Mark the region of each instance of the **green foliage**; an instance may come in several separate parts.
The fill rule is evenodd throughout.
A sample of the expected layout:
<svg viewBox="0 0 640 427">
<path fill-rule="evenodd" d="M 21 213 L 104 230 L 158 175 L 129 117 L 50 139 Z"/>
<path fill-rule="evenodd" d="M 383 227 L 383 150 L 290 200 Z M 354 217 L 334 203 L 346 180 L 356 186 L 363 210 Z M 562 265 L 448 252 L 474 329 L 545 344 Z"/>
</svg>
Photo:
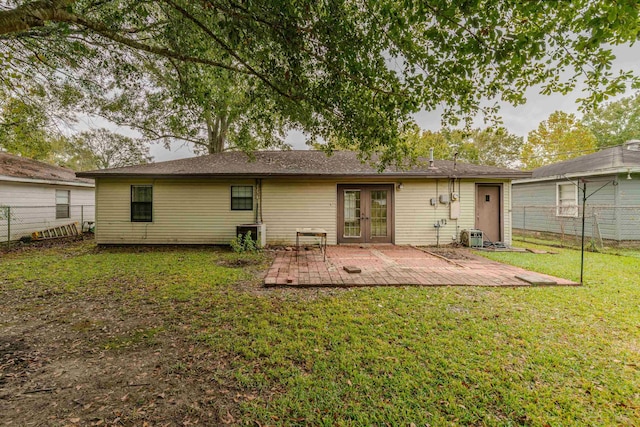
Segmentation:
<svg viewBox="0 0 640 427">
<path fill-rule="evenodd" d="M 97 108 L 99 114 L 119 124 L 131 127 L 139 131 L 149 140 L 164 142 L 166 146 L 176 140 L 192 144 L 192 149 L 197 153 L 211 154 L 228 150 L 243 150 L 248 152 L 259 149 L 274 148 L 285 148 L 284 139 L 287 122 L 278 112 L 273 102 L 255 90 L 255 86 L 242 75 L 235 75 L 225 70 L 209 69 L 199 64 L 185 63 L 166 63 L 156 58 L 144 58 L 127 79 L 114 81 L 90 97 L 89 103 Z M 147 76 L 152 84 L 140 85 Z M 186 52 L 193 47 L 187 45 L 179 49 Z M 116 92 L 118 96 L 108 97 L 103 94 Z"/>
<path fill-rule="evenodd" d="M 130 102 L 117 99 L 132 87 L 149 88 L 133 111 L 161 125 L 183 139 L 201 140 L 218 118 L 223 121 L 241 111 L 230 134 L 237 140 L 230 145 L 253 147 L 262 140 L 258 132 L 268 134 L 264 141 L 279 141 L 278 132 L 284 127 L 304 130 L 312 143 L 322 141 L 329 152 L 337 141 L 348 141 L 365 155 L 378 152 L 383 163 L 412 154 L 399 138 L 411 125 L 414 112 L 442 107 L 446 124 L 455 125 L 482 112 L 493 118 L 497 109 L 485 106 L 487 100 L 522 104 L 526 89 L 538 85 L 543 93 L 565 93 L 584 83 L 584 106 L 591 106 L 640 83 L 635 70 L 613 74 L 611 46 L 637 42 L 640 26 L 636 1 L 507 2 L 490 0 L 470 2 L 435 1 L 406 3 L 394 0 L 317 2 L 311 1 L 262 0 L 238 4 L 225 0 L 218 2 L 127 0 L 117 1 L 69 0 L 46 2 L 16 1 L 0 10 L 0 69 L 3 87 L 16 92 L 36 80 L 69 103 L 89 93 L 101 94 L 114 101 L 99 112 L 128 110 Z M 155 104 L 167 116 L 153 116 Z M 165 100 L 176 101 L 176 105 L 164 105 Z"/>
<path fill-rule="evenodd" d="M 245 235 L 239 234 L 233 239 L 231 240 L 230 245 L 235 253 L 254 253 L 258 251 L 257 243 L 253 240 L 249 231 Z"/>
<path fill-rule="evenodd" d="M 505 128 L 498 128 L 472 129 L 468 131 L 455 129 L 444 129 L 438 132 L 414 130 L 406 135 L 407 142 L 415 151 L 418 156 L 428 157 L 430 148 L 434 148 L 434 158 L 452 160 L 455 153 L 458 153 L 458 159 L 463 162 L 483 165 L 503 167 L 514 167 L 518 164 L 523 143 L 523 138 L 509 133 Z"/>
<path fill-rule="evenodd" d="M 55 138 L 50 134 L 51 128 L 51 123 L 44 108 L 39 104 L 29 103 L 14 97 L 5 96 L 0 90 L 0 147 L 10 153 L 38 160 L 47 160 L 51 157 Z"/>
<path fill-rule="evenodd" d="M 556 111 L 546 120 L 540 123 L 537 129 L 529 133 L 526 142 L 523 147 L 521 159 L 524 169 L 533 169 L 545 165 L 558 162 L 594 152 L 597 148 L 597 140 L 591 131 L 576 118 L 574 114 L 568 114 L 561 111 Z"/>
<path fill-rule="evenodd" d="M 149 146 L 148 141 L 126 137 L 103 128 L 83 132 L 70 139 L 63 155 L 66 155 L 65 166 L 78 170 L 100 169 L 136 165 L 150 162 L 154 159 L 149 155 Z"/>
<path fill-rule="evenodd" d="M 130 138 L 102 129 L 83 132 L 72 137 L 65 135 L 60 129 L 61 125 L 66 124 L 66 114 L 50 115 L 44 105 L 48 99 L 38 90 L 32 88 L 30 92 L 32 96 L 22 99 L 0 95 L 0 147 L 10 153 L 78 170 L 83 170 L 123 166 L 146 163 L 152 160 L 149 154 L 149 144 L 143 140 Z M 62 108 L 59 101 L 54 110 Z"/>
<path fill-rule="evenodd" d="M 635 95 L 602 105 L 585 115 L 583 122 L 596 137 L 599 149 L 623 144 L 631 139 L 640 139 L 640 93 Z"/>
</svg>

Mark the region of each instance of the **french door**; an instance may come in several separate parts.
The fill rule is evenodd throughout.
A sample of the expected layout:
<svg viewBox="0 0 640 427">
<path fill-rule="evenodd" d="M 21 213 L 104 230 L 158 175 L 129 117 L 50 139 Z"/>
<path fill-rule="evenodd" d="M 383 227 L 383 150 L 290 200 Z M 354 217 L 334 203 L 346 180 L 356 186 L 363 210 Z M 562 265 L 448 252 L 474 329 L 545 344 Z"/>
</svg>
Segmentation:
<svg viewBox="0 0 640 427">
<path fill-rule="evenodd" d="M 338 185 L 338 243 L 393 243 L 393 185 Z"/>
</svg>

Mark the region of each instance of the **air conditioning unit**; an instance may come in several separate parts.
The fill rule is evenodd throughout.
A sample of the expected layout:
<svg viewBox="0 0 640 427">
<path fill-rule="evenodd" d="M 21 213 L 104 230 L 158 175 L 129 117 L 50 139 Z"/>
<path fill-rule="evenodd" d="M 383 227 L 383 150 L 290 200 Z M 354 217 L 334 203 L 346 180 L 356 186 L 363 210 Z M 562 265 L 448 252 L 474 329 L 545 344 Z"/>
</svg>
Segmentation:
<svg viewBox="0 0 640 427">
<path fill-rule="evenodd" d="M 483 247 L 483 231 L 474 229 L 469 230 L 465 229 L 461 231 L 460 238 L 461 243 L 465 246 L 474 248 Z"/>
<path fill-rule="evenodd" d="M 266 247 L 266 224 L 241 224 L 236 227 L 236 236 L 240 234 L 244 236 L 249 232 L 253 240 L 261 247 Z"/>
</svg>

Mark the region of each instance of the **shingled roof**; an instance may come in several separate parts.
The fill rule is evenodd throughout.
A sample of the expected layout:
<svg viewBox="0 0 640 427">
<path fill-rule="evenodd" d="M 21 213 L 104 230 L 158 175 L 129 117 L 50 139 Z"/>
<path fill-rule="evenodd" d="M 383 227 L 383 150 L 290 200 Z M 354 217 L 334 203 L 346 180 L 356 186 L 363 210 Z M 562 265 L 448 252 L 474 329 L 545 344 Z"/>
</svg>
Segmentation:
<svg viewBox="0 0 640 427">
<path fill-rule="evenodd" d="M 40 181 L 51 181 L 74 185 L 94 185 L 93 179 L 78 178 L 73 170 L 10 154 L 4 152 L 0 152 L 0 181 L 4 180 L 29 182 Z"/>
<path fill-rule="evenodd" d="M 253 159 L 243 152 L 227 152 L 191 158 L 126 167 L 76 173 L 80 177 L 224 177 L 301 177 L 305 176 L 322 177 L 417 177 L 512 178 L 530 178 L 530 172 L 494 167 L 466 164 L 458 162 L 455 168 L 453 161 L 436 160 L 433 168 L 429 167 L 428 159 L 421 159 L 420 163 L 406 170 L 390 166 L 380 174 L 374 165 L 362 162 L 354 152 L 336 151 L 330 156 L 321 151 L 299 150 L 289 151 L 261 151 L 253 153 Z"/>
<path fill-rule="evenodd" d="M 590 154 L 549 165 L 543 166 L 532 171 L 532 179 L 538 179 L 573 174 L 582 173 L 586 175 L 602 172 L 610 171 L 614 173 L 627 172 L 627 168 L 636 168 L 640 167 L 640 141 L 636 140 L 621 145 L 609 148 Z"/>
</svg>

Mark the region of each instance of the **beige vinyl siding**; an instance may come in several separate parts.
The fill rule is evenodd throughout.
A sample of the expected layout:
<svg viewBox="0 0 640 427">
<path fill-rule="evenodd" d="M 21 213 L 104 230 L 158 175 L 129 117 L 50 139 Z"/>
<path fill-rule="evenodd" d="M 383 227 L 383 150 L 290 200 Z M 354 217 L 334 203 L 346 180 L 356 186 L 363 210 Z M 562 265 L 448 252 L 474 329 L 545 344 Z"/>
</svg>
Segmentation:
<svg viewBox="0 0 640 427">
<path fill-rule="evenodd" d="M 96 183 L 97 216 L 96 241 L 100 244 L 169 244 L 174 243 L 197 244 L 228 244 L 235 235 L 237 225 L 255 222 L 255 211 L 232 211 L 230 205 L 231 185 L 254 185 L 254 180 L 241 179 L 235 180 L 158 179 L 154 180 L 108 179 L 98 179 Z M 130 222 L 130 187 L 137 185 L 153 185 L 153 222 Z"/>
<path fill-rule="evenodd" d="M 441 205 L 431 206 L 429 202 L 431 197 L 436 197 L 436 183 L 432 180 L 430 181 L 403 181 L 403 187 L 401 190 L 395 189 L 395 243 L 401 245 L 425 245 L 430 244 L 431 240 L 435 244 L 436 235 L 434 225 L 436 218 L 444 217 L 448 217 L 448 210 L 445 205 Z"/>
<path fill-rule="evenodd" d="M 333 181 L 298 181 L 262 179 L 262 197 L 263 201 L 262 216 L 267 228 L 267 243 L 272 245 L 289 244 L 295 244 L 296 228 L 324 228 L 327 232 L 328 244 L 336 244 L 337 240 L 336 230 L 337 220 L 337 183 Z M 305 242 L 311 242 L 310 238 L 304 238 Z"/>
<path fill-rule="evenodd" d="M 460 230 L 475 227 L 476 182 L 503 183 L 504 241 L 511 242 L 510 183 L 503 180 L 457 180 L 454 191 L 450 180 L 405 179 L 396 181 L 361 179 L 313 179 L 302 180 L 263 178 L 262 183 L 262 219 L 266 225 L 267 243 L 271 245 L 295 244 L 295 228 L 312 227 L 327 230 L 329 244 L 337 244 L 337 185 L 346 183 L 394 184 L 395 228 L 394 243 L 400 245 L 436 245 L 435 221 L 445 219 L 446 223 L 440 230 L 440 245 L 448 244 L 459 238 Z M 236 225 L 255 222 L 255 211 L 231 211 L 230 206 L 230 185 L 255 185 L 255 180 L 176 179 L 139 180 L 104 178 L 97 181 L 96 197 L 98 208 L 96 239 L 101 244 L 145 243 L 150 244 L 181 243 L 226 244 L 234 237 Z M 130 218 L 130 188 L 132 184 L 153 184 L 153 223 L 131 223 Z M 461 210 L 459 219 L 451 220 L 449 205 L 438 202 L 435 207 L 430 205 L 430 199 L 458 191 Z M 396 189 L 399 182 L 403 182 L 403 189 Z"/>
<path fill-rule="evenodd" d="M 439 245 L 449 244 L 458 239 L 461 230 L 467 228 L 473 228 L 475 219 L 475 181 L 460 181 L 456 180 L 455 185 L 449 179 L 440 179 L 438 180 L 423 180 L 403 181 L 403 190 L 396 190 L 395 198 L 396 236 L 395 243 L 402 245 L 408 244 L 415 245 L 436 245 L 438 241 L 438 230 L 434 226 L 436 222 L 447 221 L 439 229 Z M 440 195 L 451 195 L 452 192 L 459 193 L 460 213 L 458 219 L 450 219 L 450 205 L 441 203 L 439 199 Z M 430 203 L 431 198 L 437 199 L 434 207 Z"/>
<path fill-rule="evenodd" d="M 509 181 L 483 180 L 456 180 L 455 185 L 449 180 L 445 179 L 438 180 L 403 180 L 403 189 L 395 191 L 395 243 L 399 245 L 435 245 L 438 241 L 435 223 L 442 220 L 447 222 L 440 227 L 439 244 L 444 245 L 449 244 L 459 239 L 460 231 L 464 229 L 474 229 L 475 223 L 476 183 L 498 183 L 503 184 L 503 216 L 504 234 L 503 239 L 506 243 L 511 244 L 511 216 L 510 185 Z M 445 194 L 450 196 L 453 191 L 459 194 L 460 212 L 458 219 L 450 219 L 450 206 L 439 202 L 439 196 Z M 430 202 L 431 197 L 436 199 L 436 205 L 432 206 Z"/>
<path fill-rule="evenodd" d="M 504 206 L 503 206 L 505 218 L 504 223 L 504 235 L 503 240 L 505 244 L 512 245 L 512 219 L 511 182 L 505 182 L 503 186 L 504 192 L 504 199 L 503 197 Z"/>
</svg>

